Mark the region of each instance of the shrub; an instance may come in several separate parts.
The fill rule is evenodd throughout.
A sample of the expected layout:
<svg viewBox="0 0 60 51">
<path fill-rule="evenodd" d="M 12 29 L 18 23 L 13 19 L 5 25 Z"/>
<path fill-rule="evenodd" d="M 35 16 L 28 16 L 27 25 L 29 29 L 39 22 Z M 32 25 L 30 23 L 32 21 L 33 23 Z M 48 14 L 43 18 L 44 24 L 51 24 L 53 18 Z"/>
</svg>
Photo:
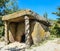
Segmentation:
<svg viewBox="0 0 60 51">
<path fill-rule="evenodd" d="M 60 37 L 60 27 L 58 23 L 56 23 L 51 27 L 50 31 L 52 36 L 53 35 L 57 35 L 55 36 Z"/>
</svg>

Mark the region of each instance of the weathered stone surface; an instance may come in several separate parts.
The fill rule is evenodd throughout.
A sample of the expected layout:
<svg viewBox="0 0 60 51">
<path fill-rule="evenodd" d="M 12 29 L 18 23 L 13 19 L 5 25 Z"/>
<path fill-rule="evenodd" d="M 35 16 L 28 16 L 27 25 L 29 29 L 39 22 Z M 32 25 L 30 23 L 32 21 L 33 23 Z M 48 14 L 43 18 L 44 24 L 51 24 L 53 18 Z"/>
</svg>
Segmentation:
<svg viewBox="0 0 60 51">
<path fill-rule="evenodd" d="M 28 16 L 25 16 L 25 39 L 27 47 L 30 47 L 30 25 L 29 22 L 30 24 L 29 17 Z"/>
<path fill-rule="evenodd" d="M 45 35 L 45 38 L 48 38 L 50 36 L 50 32 L 48 30 Z"/>
<path fill-rule="evenodd" d="M 43 21 L 47 23 L 45 24 L 48 24 L 46 18 L 42 17 L 36 13 L 30 10 L 20 10 L 22 11 L 15 12 L 15 13 L 3 16 L 2 20 L 10 20 L 11 22 L 11 19 L 20 18 L 18 17 L 22 18 L 21 17 L 25 15 L 29 15 L 33 16 L 33 19 L 36 19 L 40 21 L 42 20 Z M 29 18 L 32 19 L 32 17 Z M 20 20 L 21 20 L 22 19 L 20 19 Z M 14 21 L 15 21 L 15 20 L 14 19 Z"/>
<path fill-rule="evenodd" d="M 31 36 L 32 34 L 33 43 L 36 44 L 40 42 L 42 42 L 40 41 L 46 38 L 44 37 L 48 37 L 50 35 L 48 31 L 44 31 L 46 30 L 42 27 L 41 23 L 37 22 L 35 22 L 31 25 L 32 27 L 31 28 L 32 30 L 31 33 L 32 31 Z M 32 26 L 33 24 L 35 26 Z M 34 29 L 32 29 L 32 28 L 33 28 Z"/>
<path fill-rule="evenodd" d="M 9 26 L 9 40 L 10 42 L 14 42 L 15 41 L 14 37 L 15 39 L 15 29 L 16 25 L 13 23 L 12 22 Z"/>
<path fill-rule="evenodd" d="M 12 43 L 3 47 L 0 51 L 25 51 L 25 49 L 26 45 L 23 43 L 16 42 Z"/>
<path fill-rule="evenodd" d="M 30 39 L 31 43 L 33 39 L 33 42 L 35 44 L 36 44 L 40 42 L 41 42 L 42 39 L 44 39 L 50 35 L 49 32 L 50 31 L 44 31 L 46 30 L 42 27 L 41 23 L 34 21 L 36 22 L 32 22 L 30 26 L 31 27 L 30 30 L 31 37 L 32 39 Z M 24 35 L 25 29 L 24 23 L 19 23 L 17 27 L 17 30 L 15 36 L 15 41 L 21 42 L 22 38 L 21 40 L 23 33 Z M 11 27 L 13 34 L 14 32 L 13 28 L 12 30 L 13 26 L 12 25 L 12 29 Z M 12 40 L 12 39 L 11 38 L 11 40 Z"/>
<path fill-rule="evenodd" d="M 17 27 L 16 36 L 15 37 L 16 41 L 21 42 L 21 38 L 24 33 L 25 35 L 25 28 L 24 23 L 19 23 Z"/>
<path fill-rule="evenodd" d="M 5 33 L 4 37 L 5 35 L 5 41 L 7 45 L 9 41 L 8 40 L 9 33 L 8 30 L 9 26 L 9 22 L 7 21 L 4 22 L 5 24 L 4 23 L 5 27 Z"/>
<path fill-rule="evenodd" d="M 37 44 L 40 40 L 39 28 L 38 30 L 39 26 L 38 24 L 40 23 L 36 23 L 34 26 L 33 32 L 32 33 L 32 37 L 34 44 Z"/>
<path fill-rule="evenodd" d="M 34 42 L 32 43 L 36 44 L 40 42 L 42 41 L 40 40 L 47 38 L 49 35 L 50 34 L 48 28 L 46 32 L 45 27 L 49 27 L 50 25 L 49 21 L 46 20 L 46 18 L 40 16 L 36 13 L 30 10 L 20 10 L 22 11 L 15 12 L 15 13 L 4 16 L 3 16 L 2 20 L 5 21 L 5 41 L 8 42 L 13 42 L 18 41 L 16 42 L 21 42 L 25 40 L 25 42 L 23 43 L 29 42 L 30 45 L 30 42 Z M 28 19 L 24 19 L 25 16 L 25 18 L 28 17 Z M 8 27 L 8 23 L 10 23 L 9 25 Z M 24 34 L 24 38 L 23 36 Z M 7 21 L 7 22 L 6 23 L 6 21 Z M 25 21 L 25 22 L 24 23 L 24 21 Z M 27 21 L 27 22 L 26 23 L 26 21 Z M 22 37 L 23 37 L 23 38 L 22 39 Z M 27 40 L 28 40 L 28 41 L 27 42 Z"/>
<path fill-rule="evenodd" d="M 30 22 L 30 36 L 31 36 L 31 39 L 29 39 L 29 43 L 30 41 L 33 42 L 34 44 L 40 43 L 42 39 L 42 40 L 46 38 L 50 35 L 50 33 L 49 30 L 46 30 L 46 28 L 44 28 L 45 27 L 45 25 L 43 26 L 43 24 L 40 23 L 40 22 L 37 22 L 37 21 L 32 21 L 32 22 Z M 14 42 L 15 41 L 21 42 L 23 39 L 22 39 L 23 34 L 25 34 L 25 25 L 24 22 L 23 23 L 22 22 L 17 24 L 17 28 L 16 25 L 14 23 L 11 23 L 9 27 L 10 29 L 9 29 L 9 37 L 8 37 L 10 42 Z M 24 39 L 25 39 L 25 38 Z"/>
</svg>

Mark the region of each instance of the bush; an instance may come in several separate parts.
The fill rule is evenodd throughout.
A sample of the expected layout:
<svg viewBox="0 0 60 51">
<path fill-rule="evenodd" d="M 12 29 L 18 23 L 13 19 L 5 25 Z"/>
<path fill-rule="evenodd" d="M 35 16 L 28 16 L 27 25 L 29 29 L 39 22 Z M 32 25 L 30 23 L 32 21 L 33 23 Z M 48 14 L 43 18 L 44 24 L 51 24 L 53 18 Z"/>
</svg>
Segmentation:
<svg viewBox="0 0 60 51">
<path fill-rule="evenodd" d="M 57 23 L 56 23 L 51 27 L 50 31 L 52 36 L 53 35 L 57 35 L 55 36 L 60 37 L 60 25 Z"/>
<path fill-rule="evenodd" d="M 4 36 L 4 26 L 1 26 L 0 29 L 0 37 Z"/>
</svg>

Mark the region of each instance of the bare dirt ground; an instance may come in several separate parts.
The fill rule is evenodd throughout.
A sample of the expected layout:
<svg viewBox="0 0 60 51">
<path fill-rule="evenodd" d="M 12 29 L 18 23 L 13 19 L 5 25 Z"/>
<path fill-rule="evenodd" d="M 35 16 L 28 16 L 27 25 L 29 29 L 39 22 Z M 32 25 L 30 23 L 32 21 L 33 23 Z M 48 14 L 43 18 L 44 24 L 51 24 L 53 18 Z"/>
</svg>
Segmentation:
<svg viewBox="0 0 60 51">
<path fill-rule="evenodd" d="M 47 42 L 41 45 L 38 45 L 38 46 L 33 47 L 29 49 L 27 49 L 23 51 L 60 51 L 60 38 L 55 38 L 54 40 L 49 40 Z M 0 42 L 0 51 L 1 51 L 1 48 L 3 51 L 4 47 L 7 47 L 5 46 L 5 42 Z M 17 43 L 17 46 L 20 48 L 21 46 L 18 46 L 19 43 Z M 9 47 L 12 46 L 12 45 L 6 45 L 9 46 Z M 13 44 L 15 44 L 13 43 Z M 13 45 L 15 47 L 15 46 Z M 5 51 L 5 50 L 4 50 Z"/>
<path fill-rule="evenodd" d="M 56 38 L 53 40 L 49 40 L 44 44 L 40 46 L 34 47 L 31 48 L 33 49 L 26 49 L 26 51 L 60 51 L 60 38 Z"/>
</svg>

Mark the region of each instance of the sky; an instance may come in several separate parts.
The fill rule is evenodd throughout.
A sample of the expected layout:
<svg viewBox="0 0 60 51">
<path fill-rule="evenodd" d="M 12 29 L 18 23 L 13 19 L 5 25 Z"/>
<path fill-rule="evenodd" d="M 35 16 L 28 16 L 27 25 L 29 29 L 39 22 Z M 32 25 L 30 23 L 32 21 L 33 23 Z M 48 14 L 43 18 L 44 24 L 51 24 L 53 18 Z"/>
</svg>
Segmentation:
<svg viewBox="0 0 60 51">
<path fill-rule="evenodd" d="M 58 8 L 60 5 L 60 0 L 18 0 L 18 5 L 20 9 L 29 9 L 37 13 L 41 16 L 43 16 L 43 14 L 47 12 L 49 20 L 50 19 L 56 20 L 54 19 L 59 18 L 55 15 L 51 13 L 54 12 L 58 11 L 57 10 L 57 6 Z"/>
</svg>

